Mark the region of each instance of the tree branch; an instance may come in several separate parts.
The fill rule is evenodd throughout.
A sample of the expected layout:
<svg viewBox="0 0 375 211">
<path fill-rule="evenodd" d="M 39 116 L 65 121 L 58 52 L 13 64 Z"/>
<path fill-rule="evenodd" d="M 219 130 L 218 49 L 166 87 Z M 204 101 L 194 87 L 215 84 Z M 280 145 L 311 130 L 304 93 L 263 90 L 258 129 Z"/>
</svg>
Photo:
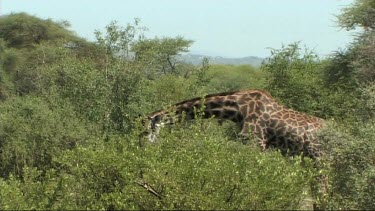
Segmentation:
<svg viewBox="0 0 375 211">
<path fill-rule="evenodd" d="M 160 200 L 161 200 L 161 196 L 156 190 L 146 183 L 144 181 L 143 183 L 136 181 L 135 183 L 137 184 L 148 191 L 150 193 L 155 196 Z"/>
</svg>

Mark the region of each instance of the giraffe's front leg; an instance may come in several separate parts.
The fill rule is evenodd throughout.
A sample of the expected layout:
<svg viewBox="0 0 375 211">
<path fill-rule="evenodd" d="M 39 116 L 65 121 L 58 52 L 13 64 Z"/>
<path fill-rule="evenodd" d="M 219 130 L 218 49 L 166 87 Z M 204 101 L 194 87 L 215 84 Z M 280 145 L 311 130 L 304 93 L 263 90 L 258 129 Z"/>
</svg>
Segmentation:
<svg viewBox="0 0 375 211">
<path fill-rule="evenodd" d="M 242 127 L 240 134 L 239 132 L 240 137 L 242 137 L 246 140 L 248 140 L 249 136 L 249 134 L 252 134 L 254 139 L 258 142 L 262 149 L 262 150 L 266 150 L 267 146 L 267 140 L 265 132 L 260 127 L 255 124 L 251 123 L 244 123 Z"/>
</svg>

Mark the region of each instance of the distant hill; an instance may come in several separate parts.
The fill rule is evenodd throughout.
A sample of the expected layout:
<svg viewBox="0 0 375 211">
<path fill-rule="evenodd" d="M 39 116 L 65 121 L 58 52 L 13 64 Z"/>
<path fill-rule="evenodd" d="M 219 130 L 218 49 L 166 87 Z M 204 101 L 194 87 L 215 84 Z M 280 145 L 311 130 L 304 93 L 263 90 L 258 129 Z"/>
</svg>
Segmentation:
<svg viewBox="0 0 375 211">
<path fill-rule="evenodd" d="M 202 55 L 196 54 L 183 54 L 185 55 L 181 55 L 179 59 L 187 63 L 188 63 L 195 65 L 200 65 L 204 57 L 208 58 L 211 65 L 212 64 L 225 64 L 240 65 L 247 64 L 251 65 L 255 67 L 259 67 L 264 59 L 259 57 L 251 56 L 239 58 L 229 58 L 218 56 L 214 56 L 216 57 Z"/>
</svg>

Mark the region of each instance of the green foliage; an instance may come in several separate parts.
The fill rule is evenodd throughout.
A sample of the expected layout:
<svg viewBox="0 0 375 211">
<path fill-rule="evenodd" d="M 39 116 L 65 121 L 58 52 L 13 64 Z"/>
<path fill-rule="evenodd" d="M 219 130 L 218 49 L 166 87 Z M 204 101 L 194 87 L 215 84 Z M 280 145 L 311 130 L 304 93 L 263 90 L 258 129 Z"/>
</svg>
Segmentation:
<svg viewBox="0 0 375 211">
<path fill-rule="evenodd" d="M 118 56 L 120 55 L 125 58 L 128 58 L 134 44 L 138 41 L 144 38 L 143 32 L 147 30 L 145 27 L 140 27 L 140 19 L 134 19 L 134 24 L 129 24 L 124 28 L 118 25 L 116 21 L 112 21 L 109 25 L 106 26 L 106 30 L 105 35 L 97 29 L 95 32 L 95 34 L 97 41 L 101 47 L 105 48 L 106 55 L 111 56 Z"/>
<path fill-rule="evenodd" d="M 189 47 L 194 42 L 180 37 L 174 38 L 158 38 L 148 39 L 142 40 L 134 45 L 132 49 L 135 54 L 135 59 L 140 62 L 147 65 L 146 67 L 150 72 L 156 74 L 166 74 L 170 73 L 177 74 L 178 72 L 178 64 L 180 63 L 175 57 L 183 52 L 187 52 Z"/>
<path fill-rule="evenodd" d="M 207 88 L 211 88 L 210 83 L 210 76 L 211 67 L 207 62 L 203 62 L 202 66 L 196 67 L 186 67 L 189 69 L 182 75 L 171 74 L 161 75 L 155 80 L 148 80 L 143 78 L 139 82 L 137 87 L 129 98 L 129 104 L 128 109 L 129 113 L 133 113 L 140 114 L 155 111 L 183 100 L 207 94 Z M 184 68 L 180 68 L 182 73 Z M 211 93 L 214 89 L 210 89 Z"/>
<path fill-rule="evenodd" d="M 362 104 L 360 112 L 361 115 L 363 120 L 368 121 L 370 121 L 375 118 L 375 83 L 372 83 L 366 86 L 362 87 L 361 87 L 360 91 L 361 95 Z"/>
<path fill-rule="evenodd" d="M 118 137 L 112 136 L 105 139 L 93 139 L 89 147 L 78 147 L 71 151 L 66 151 L 55 161 L 61 163 L 63 174 L 66 178 L 63 182 L 64 188 L 59 200 L 60 208 L 69 207 L 76 209 L 107 209 L 110 207 L 117 209 L 132 209 L 136 208 L 135 200 L 137 187 L 134 181 L 139 176 L 138 166 L 136 160 L 139 156 L 137 148 L 130 140 L 123 137 Z"/>
<path fill-rule="evenodd" d="M 370 30 L 372 31 L 367 31 L 357 37 L 355 42 L 351 45 L 353 45 L 353 52 L 356 56 L 352 63 L 353 67 L 357 73 L 358 75 L 358 80 L 362 83 L 372 82 L 375 81 L 375 75 L 374 71 L 375 65 L 375 30 Z"/>
<path fill-rule="evenodd" d="M 278 50 L 274 49 L 260 70 L 250 66 L 209 65 L 206 59 L 201 66 L 186 65 L 177 59 L 179 54 L 187 51 L 193 41 L 182 38 L 146 38 L 143 33 L 147 29 L 141 26 L 138 19 L 124 28 L 112 21 L 103 32 L 96 31 L 97 42 L 91 43 L 74 36 L 68 29 L 66 23 L 57 23 L 21 13 L 0 17 L 0 100 L 0 209 L 108 209 L 283 209 L 300 209 L 307 196 L 306 188 L 310 185 L 314 176 L 323 172 L 329 175 L 329 192 L 317 201 L 329 209 L 374 209 L 374 154 L 374 117 L 375 99 L 373 79 L 373 34 L 371 26 L 344 51 L 340 51 L 322 61 L 311 51 L 300 48 L 297 42 Z M 139 136 L 144 129 L 136 120 L 138 115 L 164 108 L 179 101 L 212 93 L 248 88 L 265 89 L 286 106 L 325 118 L 333 118 L 337 125 L 328 125 L 320 135 L 326 153 L 319 164 L 322 169 L 316 171 L 309 159 L 302 164 L 299 157 L 285 159 L 278 151 L 270 150 L 263 152 L 254 144 L 245 145 L 235 141 L 237 132 L 233 124 L 227 123 L 220 125 L 212 120 L 202 120 L 198 114 L 195 123 L 188 122 L 176 123 L 173 128 L 163 128 L 156 143 L 145 142 L 141 148 Z M 349 15 L 354 21 L 350 27 L 366 25 Z M 354 9 L 358 13 L 370 17 L 371 12 Z M 371 1 L 357 1 L 368 7 Z"/>
<path fill-rule="evenodd" d="M 9 61 L 8 69 L 7 69 L 9 77 L 13 82 L 15 86 L 15 92 L 20 95 L 23 95 L 31 93 L 39 92 L 45 88 L 43 82 L 51 81 L 51 73 L 49 69 L 50 65 L 61 62 L 65 55 L 69 54 L 67 49 L 56 46 L 63 45 L 63 42 L 54 42 L 52 45 L 48 42 L 44 43 L 44 42 L 29 50 L 20 49 L 22 50 L 10 50 L 10 52 L 14 52 L 14 55 L 11 54 Z"/>
<path fill-rule="evenodd" d="M 355 29 L 357 27 L 363 27 L 366 29 L 370 28 L 371 29 L 375 29 L 375 1 L 373 0 L 355 0 L 353 4 L 349 6 L 342 9 L 342 13 L 338 16 L 338 22 L 340 26 L 349 30 Z"/>
<path fill-rule="evenodd" d="M 331 58 L 327 63 L 325 69 L 325 77 L 324 75 L 325 81 L 324 80 L 325 86 L 329 86 L 330 88 L 337 89 L 342 89 L 349 90 L 357 87 L 356 73 L 352 66 L 352 62 L 354 58 L 353 52 L 349 50 L 345 51 L 339 51 L 335 52 Z"/>
<path fill-rule="evenodd" d="M 74 35 L 74 33 L 68 30 L 69 24 L 66 22 L 55 22 L 49 19 L 43 20 L 25 13 L 16 13 L 0 17 L 0 37 L 4 43 L 2 46 L 1 64 L 5 71 L 0 71 L 1 78 L 6 78 L 2 80 L 6 85 L 0 87 L 1 95 L 6 97 L 14 94 L 23 95 L 40 91 L 40 82 L 47 73 L 39 69 L 44 67 L 44 71 L 46 70 L 45 66 L 62 62 L 61 60 L 66 58 L 67 55 L 80 59 L 89 59 L 96 62 L 96 65 L 100 65 L 100 59 L 98 59 L 100 50 L 95 44 L 86 41 Z"/>
<path fill-rule="evenodd" d="M 64 39 L 73 40 L 77 39 L 72 32 L 65 29 L 70 25 L 66 22 L 55 22 L 49 19 L 43 20 L 25 13 L 12 13 L 12 14 L 0 17 L 0 38 L 3 38 L 6 42 L 8 47 L 21 48 L 31 48 L 34 44 L 38 44 L 43 41 Z"/>
<path fill-rule="evenodd" d="M 15 72 L 17 68 L 17 64 L 22 63 L 23 63 L 24 58 L 20 55 L 21 53 L 15 49 L 4 49 L 5 53 L 2 61 L 2 65 L 4 69 L 4 72 Z"/>
<path fill-rule="evenodd" d="M 111 136 L 105 139 L 91 138 L 88 145 L 80 145 L 71 150 L 64 150 L 55 156 L 53 160 L 58 166 L 56 170 L 50 169 L 44 173 L 34 168 L 25 167 L 23 179 L 17 179 L 11 176 L 5 181 L 1 181 L 1 197 L 0 208 L 5 209 L 27 208 L 42 209 L 192 209 L 213 209 L 218 207 L 229 209 L 296 209 L 303 196 L 301 192 L 311 178 L 311 172 L 301 166 L 299 159 L 287 160 L 277 152 L 261 153 L 258 149 L 222 139 L 216 128 L 211 128 L 211 124 L 204 123 L 191 125 L 188 130 L 177 127 L 173 133 L 163 133 L 161 141 L 155 144 L 148 144 L 143 148 L 138 147 L 136 136 L 121 137 Z M 156 190 L 161 197 L 157 197 L 138 184 L 147 184 Z"/>
<path fill-rule="evenodd" d="M 112 21 L 106 28 L 105 34 L 104 33 L 96 29 L 95 34 L 99 48 L 99 54 L 102 59 L 102 66 L 105 70 L 107 75 L 108 68 L 112 68 L 110 66 L 118 65 L 120 61 L 127 63 L 126 62 L 132 59 L 133 55 L 132 46 L 136 43 L 140 41 L 144 38 L 143 32 L 148 29 L 140 26 L 140 19 L 135 19 L 133 24 L 128 24 L 125 28 L 118 25 L 116 21 Z"/>
<path fill-rule="evenodd" d="M 1 209 L 7 210 L 11 210 L 15 209 L 17 210 L 28 209 L 57 209 L 54 205 L 56 197 L 56 189 L 61 188 L 61 179 L 56 178 L 56 171 L 52 170 L 43 173 L 35 168 L 31 168 L 26 166 L 25 165 L 24 170 L 23 182 L 17 179 L 11 175 L 8 180 L 4 181 L 0 181 L 0 188 L 1 186 L 0 195 L 1 199 L 0 204 Z M 43 180 L 39 179 L 42 177 L 46 178 Z"/>
<path fill-rule="evenodd" d="M 336 89 L 344 89 L 348 91 L 355 89 L 360 85 L 370 82 L 375 80 L 375 75 L 373 71 L 372 71 L 375 66 L 374 48 L 375 32 L 366 32 L 362 34 L 357 36 L 355 42 L 351 43 L 349 47 L 345 50 L 338 51 L 333 54 L 325 70 L 325 84 L 331 88 Z"/>
<path fill-rule="evenodd" d="M 374 184 L 375 178 L 375 165 L 373 161 L 375 160 L 375 145 L 373 141 L 375 137 L 374 121 L 364 124 L 357 124 L 350 127 L 351 130 L 344 130 L 337 126 L 329 125 L 321 134 L 321 138 L 324 144 L 324 148 L 327 153 L 324 157 L 325 164 L 329 170 L 330 196 L 328 199 L 328 205 L 330 209 L 341 210 L 353 209 L 364 210 L 371 210 L 375 208 L 375 188 Z"/>
<path fill-rule="evenodd" d="M 85 144 L 86 140 L 92 133 L 75 114 L 70 107 L 59 106 L 52 104 L 48 104 L 40 97 L 28 97 L 10 99 L 0 105 L 0 154 L 1 164 L 0 168 L 1 176 L 6 178 L 11 174 L 22 178 L 24 167 L 36 167 L 41 170 L 46 170 L 56 167 L 55 163 L 52 161 L 52 157 L 57 156 L 63 149 L 71 149 L 78 145 Z"/>
<path fill-rule="evenodd" d="M 287 46 L 283 46 L 280 50 L 275 49 L 271 50 L 271 56 L 263 64 L 261 68 L 268 73 L 267 78 L 267 83 L 266 88 L 273 96 L 277 98 L 287 106 L 295 109 L 319 116 L 325 115 L 319 112 L 323 109 L 321 109 L 321 99 L 324 94 L 324 90 L 322 90 L 322 64 L 316 54 L 306 49 L 301 49 L 298 43 L 294 43 Z"/>
<path fill-rule="evenodd" d="M 363 89 L 371 90 L 371 84 L 375 79 L 374 71 L 375 63 L 374 51 L 375 47 L 374 25 L 375 21 L 374 16 L 375 1 L 371 0 L 358 0 L 352 5 L 343 9 L 343 13 L 338 16 L 339 25 L 349 30 L 353 29 L 359 26 L 366 29 L 362 32 L 357 34 L 354 41 L 343 51 L 336 52 L 331 58 L 325 69 L 325 85 L 329 90 L 328 101 L 337 105 L 329 109 L 331 113 L 343 120 L 350 122 L 356 121 L 357 118 L 361 121 L 367 121 L 373 117 L 373 110 L 367 108 L 367 97 L 364 97 L 365 93 Z"/>
<path fill-rule="evenodd" d="M 141 169 L 143 173 L 142 181 L 146 182 L 150 185 L 161 195 L 161 200 L 148 192 L 141 200 L 145 209 L 155 208 L 160 209 L 214 209 L 220 207 L 220 209 L 297 209 L 300 201 L 304 197 L 301 193 L 310 180 L 312 175 L 307 169 L 301 166 L 299 159 L 286 160 L 279 152 L 262 153 L 258 148 L 253 148 L 249 145 L 243 145 L 238 142 L 229 141 L 222 138 L 224 134 L 220 133 L 219 126 L 206 121 L 195 124 L 174 127 L 171 133 L 162 133 L 159 142 L 145 146 L 143 165 Z"/>
<path fill-rule="evenodd" d="M 247 89 L 251 88 L 256 89 L 260 89 L 264 88 L 265 81 L 265 77 L 264 73 L 257 69 L 249 65 L 241 65 L 237 66 L 231 65 L 211 65 L 208 71 L 209 78 L 212 78 L 206 87 L 207 87 L 208 91 L 212 93 L 217 92 L 221 92 L 233 90 Z"/>
<path fill-rule="evenodd" d="M 338 17 L 338 22 L 340 26 L 348 30 L 352 30 L 358 27 L 363 27 L 364 31 L 357 33 L 356 39 L 350 46 L 348 52 L 354 57 L 350 62 L 351 66 L 351 71 L 356 73 L 356 79 L 363 83 L 363 82 L 374 81 L 375 79 L 375 75 L 373 70 L 375 66 L 375 61 L 374 52 L 375 46 L 374 42 L 375 38 L 375 0 L 357 0 L 351 5 L 343 9 L 341 14 Z"/>
<path fill-rule="evenodd" d="M 9 83 L 9 80 L 7 76 L 5 68 L 6 66 L 6 59 L 8 56 L 9 55 L 5 46 L 5 41 L 2 39 L 0 39 L 0 101 L 5 100 L 9 95 L 9 91 L 8 91 L 12 85 L 12 84 Z"/>
<path fill-rule="evenodd" d="M 135 156 L 134 151 L 127 150 L 122 139 L 114 138 L 105 141 L 96 137 L 89 140 L 90 145 L 85 146 L 81 145 L 71 150 L 64 150 L 53 158 L 54 162 L 59 164 L 59 167 L 50 170 L 44 173 L 34 168 L 24 167 L 24 179 L 16 179 L 12 176 L 6 181 L 1 181 L 0 209 L 65 209 L 73 210 L 84 209 L 105 209 L 110 207 L 132 209 L 135 207 L 128 199 L 134 197 L 131 191 L 137 187 L 133 181 L 136 175 L 130 171 L 137 170 L 134 161 Z"/>
<path fill-rule="evenodd" d="M 287 105 L 319 116 L 332 117 L 340 126 L 326 126 L 319 138 L 323 144 L 326 155 L 321 160 L 321 170 L 328 173 L 329 193 L 322 195 L 318 203 L 328 209 L 374 209 L 374 189 L 373 185 L 374 177 L 374 155 L 375 145 L 373 145 L 374 127 L 373 118 L 374 114 L 373 103 L 374 96 L 373 84 L 360 83 L 360 67 L 356 66 L 359 56 L 358 45 L 346 51 L 335 53 L 331 58 L 321 62 L 311 57 L 309 53 L 300 56 L 298 45 L 292 44 L 285 48 L 275 51 L 262 68 L 269 73 L 268 82 L 268 88 L 274 96 L 278 97 Z M 341 128 L 345 128 L 345 133 Z"/>
</svg>

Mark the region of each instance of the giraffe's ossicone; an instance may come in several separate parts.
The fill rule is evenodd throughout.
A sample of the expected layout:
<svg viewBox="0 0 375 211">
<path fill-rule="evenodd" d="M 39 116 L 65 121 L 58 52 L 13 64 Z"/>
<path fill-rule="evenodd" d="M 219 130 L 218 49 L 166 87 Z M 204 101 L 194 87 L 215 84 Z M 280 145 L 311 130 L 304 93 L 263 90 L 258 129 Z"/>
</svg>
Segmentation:
<svg viewBox="0 0 375 211">
<path fill-rule="evenodd" d="M 274 147 L 280 149 L 283 154 L 293 155 L 302 154 L 306 156 L 314 158 L 319 156 L 319 144 L 317 140 L 316 133 L 324 124 L 325 120 L 286 108 L 272 98 L 270 94 L 264 91 L 252 89 L 252 90 L 235 91 L 208 95 L 203 98 L 195 98 L 180 102 L 166 109 L 157 111 L 147 115 L 146 122 L 148 140 L 154 142 L 161 126 L 168 124 L 173 124 L 174 121 L 181 121 L 183 112 L 186 120 L 194 119 L 196 111 L 202 108 L 204 118 L 214 117 L 223 120 L 229 120 L 235 122 L 241 130 L 239 135 L 244 138 L 248 138 L 251 133 L 254 139 L 258 141 L 262 148 Z"/>
</svg>

